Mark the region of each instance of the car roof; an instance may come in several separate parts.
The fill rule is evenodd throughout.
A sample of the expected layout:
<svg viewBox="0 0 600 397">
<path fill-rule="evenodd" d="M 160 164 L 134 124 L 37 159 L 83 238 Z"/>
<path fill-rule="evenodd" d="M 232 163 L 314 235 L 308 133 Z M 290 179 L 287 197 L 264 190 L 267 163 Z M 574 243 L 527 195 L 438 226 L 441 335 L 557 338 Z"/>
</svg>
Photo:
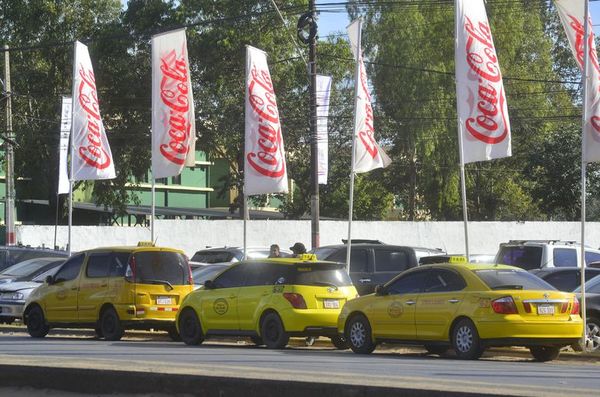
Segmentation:
<svg viewBox="0 0 600 397">
<path fill-rule="evenodd" d="M 301 256 L 293 257 L 268 258 L 260 259 L 251 259 L 235 263 L 234 266 L 243 263 L 271 263 L 279 265 L 285 265 L 289 266 L 296 265 L 337 265 L 341 265 L 345 266 L 343 263 L 328 261 L 317 260 L 312 254 L 306 254 Z"/>
<path fill-rule="evenodd" d="M 397 245 L 370 243 L 352 243 L 351 246 L 352 248 L 359 247 L 372 248 L 370 247 L 376 248 L 380 248 L 384 249 L 389 248 L 398 248 L 419 250 L 434 251 L 438 251 L 442 253 L 444 252 L 439 248 L 434 248 L 413 246 Z M 348 246 L 345 244 L 337 244 L 331 245 L 321 246 L 313 250 L 324 249 L 343 248 Z"/>
<path fill-rule="evenodd" d="M 80 253 L 84 253 L 107 252 L 132 252 L 155 251 L 174 252 L 179 253 L 183 253 L 183 250 L 168 247 L 148 246 L 110 246 L 108 247 L 99 247 L 91 249 L 80 251 Z"/>
<path fill-rule="evenodd" d="M 505 265 L 501 264 L 493 264 L 471 263 L 441 263 L 431 264 L 419 266 L 412 269 L 435 268 L 462 268 L 468 270 L 503 270 L 501 269 L 509 270 L 513 270 L 526 271 L 522 269 L 514 266 Z"/>
</svg>

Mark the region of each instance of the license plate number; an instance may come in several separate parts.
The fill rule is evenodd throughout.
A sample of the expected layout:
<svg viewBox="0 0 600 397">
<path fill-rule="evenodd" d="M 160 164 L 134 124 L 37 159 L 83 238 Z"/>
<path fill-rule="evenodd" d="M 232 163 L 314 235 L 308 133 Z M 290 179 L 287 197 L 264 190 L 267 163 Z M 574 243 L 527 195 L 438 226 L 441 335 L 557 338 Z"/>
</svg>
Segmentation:
<svg viewBox="0 0 600 397">
<path fill-rule="evenodd" d="M 339 301 L 334 299 L 325 299 L 324 302 L 324 308 L 331 309 L 339 309 Z"/>
<path fill-rule="evenodd" d="M 171 305 L 172 303 L 172 298 L 170 297 L 165 297 L 161 296 L 157 298 L 157 304 L 162 305 Z"/>
<path fill-rule="evenodd" d="M 554 313 L 554 306 L 552 305 L 539 305 L 537 309 L 539 315 L 553 315 Z"/>
</svg>

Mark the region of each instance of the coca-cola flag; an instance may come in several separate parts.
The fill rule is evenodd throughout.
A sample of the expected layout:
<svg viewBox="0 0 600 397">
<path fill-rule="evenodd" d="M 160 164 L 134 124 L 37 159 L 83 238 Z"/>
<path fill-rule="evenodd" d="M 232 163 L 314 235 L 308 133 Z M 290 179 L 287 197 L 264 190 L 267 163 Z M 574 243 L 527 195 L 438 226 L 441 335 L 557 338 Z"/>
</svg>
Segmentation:
<svg viewBox="0 0 600 397">
<path fill-rule="evenodd" d="M 244 191 L 246 195 L 253 195 L 273 193 L 288 193 L 288 185 L 284 146 L 278 109 L 274 90 L 268 66 L 265 52 L 250 46 L 246 46 L 246 53 L 245 146 Z"/>
<path fill-rule="evenodd" d="M 456 46 L 455 51 L 457 110 L 459 121 L 459 134 L 462 134 L 463 150 L 463 163 L 467 163 L 511 156 L 511 134 L 505 93 L 499 64 L 483 0 L 456 0 Z"/>
<path fill-rule="evenodd" d="M 87 46 L 77 41 L 75 47 L 73 89 L 72 154 L 72 180 L 84 180 L 113 179 L 116 175 L 112 155 L 101 117 L 94 73 Z"/>
<path fill-rule="evenodd" d="M 317 142 L 318 164 L 318 184 L 327 184 L 328 170 L 328 122 L 330 95 L 332 80 L 331 76 L 316 75 L 316 103 L 317 107 L 316 111 L 317 115 Z"/>
<path fill-rule="evenodd" d="M 194 106 L 187 49 L 185 28 L 160 34 L 152 37 L 152 172 L 154 178 L 162 178 L 180 174 L 184 166 L 195 166 L 195 127 Z"/>
<path fill-rule="evenodd" d="M 356 144 L 355 145 L 355 161 L 353 167 L 354 173 L 362 173 L 370 171 L 374 169 L 387 167 L 391 162 L 391 160 L 375 140 L 374 135 L 374 125 L 373 112 L 370 93 L 369 93 L 367 76 L 362 54 L 360 41 L 361 33 L 361 20 L 355 20 L 347 28 L 352 51 L 356 60 L 357 74 L 358 81 L 354 82 L 357 83 L 355 103 L 355 122 L 354 131 Z"/>
<path fill-rule="evenodd" d="M 583 129 L 584 149 L 583 157 L 586 162 L 600 161 L 600 70 L 593 32 L 591 16 L 588 15 L 588 55 L 586 89 L 586 96 L 584 100 L 585 121 Z M 556 7 L 570 44 L 571 49 L 578 65 L 583 71 L 584 59 L 584 42 L 585 38 L 584 23 L 585 0 L 555 0 Z"/>
<path fill-rule="evenodd" d="M 68 174 L 68 161 L 69 143 L 71 130 L 72 116 L 72 99 L 69 97 L 62 97 L 60 133 L 59 146 L 59 174 L 57 194 L 68 194 L 70 191 L 70 186 Z"/>
</svg>

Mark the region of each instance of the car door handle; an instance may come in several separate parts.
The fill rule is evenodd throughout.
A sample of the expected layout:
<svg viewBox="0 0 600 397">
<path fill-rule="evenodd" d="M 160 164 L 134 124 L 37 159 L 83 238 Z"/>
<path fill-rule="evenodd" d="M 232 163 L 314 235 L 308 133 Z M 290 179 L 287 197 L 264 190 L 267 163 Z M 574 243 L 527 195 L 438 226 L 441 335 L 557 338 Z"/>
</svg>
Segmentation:
<svg viewBox="0 0 600 397">
<path fill-rule="evenodd" d="M 109 285 L 107 284 L 102 284 L 101 287 L 106 287 Z"/>
<path fill-rule="evenodd" d="M 78 287 L 72 287 L 71 290 L 74 291 L 78 290 Z"/>
<path fill-rule="evenodd" d="M 449 299 L 448 302 L 453 304 L 458 303 L 461 301 L 457 299 Z"/>
<path fill-rule="evenodd" d="M 359 279 L 359 283 L 366 283 L 371 282 L 371 279 L 369 278 L 362 278 L 364 279 Z"/>
<path fill-rule="evenodd" d="M 407 305 L 414 305 L 416 302 L 417 301 L 409 300 L 404 303 Z"/>
<path fill-rule="evenodd" d="M 236 295 L 230 295 L 229 298 L 232 299 L 236 298 Z"/>
<path fill-rule="evenodd" d="M 267 296 L 271 293 L 267 291 L 266 291 L 262 293 L 262 296 Z"/>
</svg>

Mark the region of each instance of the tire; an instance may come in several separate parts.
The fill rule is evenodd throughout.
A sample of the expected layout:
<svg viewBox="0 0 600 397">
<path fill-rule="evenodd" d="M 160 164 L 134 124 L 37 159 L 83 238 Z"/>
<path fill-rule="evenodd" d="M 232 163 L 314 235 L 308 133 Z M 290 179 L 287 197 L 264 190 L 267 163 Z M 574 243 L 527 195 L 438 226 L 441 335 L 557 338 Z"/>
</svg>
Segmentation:
<svg viewBox="0 0 600 397">
<path fill-rule="evenodd" d="M 284 327 L 280 318 L 276 313 L 272 312 L 264 316 L 261 326 L 261 337 L 267 348 L 274 349 L 282 349 L 288 344 L 289 336 L 285 331 Z"/>
<path fill-rule="evenodd" d="M 97 325 L 94 330 L 97 339 L 103 338 L 103 335 L 101 327 L 98 325 Z"/>
<path fill-rule="evenodd" d="M 587 350 L 590 351 L 596 351 L 600 346 L 600 319 L 591 316 L 587 318 L 586 324 L 588 333 L 588 337 L 586 338 Z"/>
<path fill-rule="evenodd" d="M 173 341 L 178 342 L 182 341 L 182 339 L 180 335 L 175 326 L 173 326 L 169 328 L 168 327 L 167 332 L 169 336 Z"/>
<path fill-rule="evenodd" d="M 427 351 L 429 354 L 444 355 L 449 350 L 449 346 L 441 345 L 424 345 L 424 347 Z"/>
<path fill-rule="evenodd" d="M 552 346 L 534 346 L 530 347 L 530 351 L 535 360 L 540 362 L 544 362 L 551 361 L 559 357 L 560 351 L 560 347 Z"/>
<path fill-rule="evenodd" d="M 263 339 L 258 336 L 251 336 L 250 339 L 252 342 L 253 343 L 258 346 L 264 345 Z"/>
<path fill-rule="evenodd" d="M 179 327 L 179 334 L 183 342 L 187 345 L 197 345 L 203 342 L 204 338 L 203 337 L 201 325 L 199 320 L 194 310 L 190 308 L 185 308 L 182 312 L 179 317 L 178 323 Z"/>
<path fill-rule="evenodd" d="M 372 333 L 370 324 L 367 318 L 363 315 L 356 315 L 347 322 L 345 329 L 345 338 L 353 352 L 360 354 L 368 354 L 372 353 L 376 346 L 372 339 Z"/>
<path fill-rule="evenodd" d="M 121 339 L 124 334 L 124 330 L 121 323 L 117 313 L 114 308 L 111 307 L 104 310 L 101 315 L 100 322 L 100 329 L 105 340 L 110 341 L 117 341 Z"/>
<path fill-rule="evenodd" d="M 337 350 L 346 350 L 350 348 L 350 345 L 346 339 L 347 338 L 337 335 L 332 337 L 331 338 L 331 342 Z"/>
<path fill-rule="evenodd" d="M 47 323 L 44 315 L 43 311 L 40 306 L 34 305 L 29 311 L 27 315 L 27 330 L 31 337 L 37 338 L 41 338 L 45 337 L 48 333 L 50 328 Z"/>
<path fill-rule="evenodd" d="M 479 336 L 476 328 L 472 321 L 468 319 L 462 319 L 453 327 L 451 342 L 456 354 L 459 359 L 474 360 L 480 358 L 484 351 L 483 347 L 481 345 Z"/>
</svg>

